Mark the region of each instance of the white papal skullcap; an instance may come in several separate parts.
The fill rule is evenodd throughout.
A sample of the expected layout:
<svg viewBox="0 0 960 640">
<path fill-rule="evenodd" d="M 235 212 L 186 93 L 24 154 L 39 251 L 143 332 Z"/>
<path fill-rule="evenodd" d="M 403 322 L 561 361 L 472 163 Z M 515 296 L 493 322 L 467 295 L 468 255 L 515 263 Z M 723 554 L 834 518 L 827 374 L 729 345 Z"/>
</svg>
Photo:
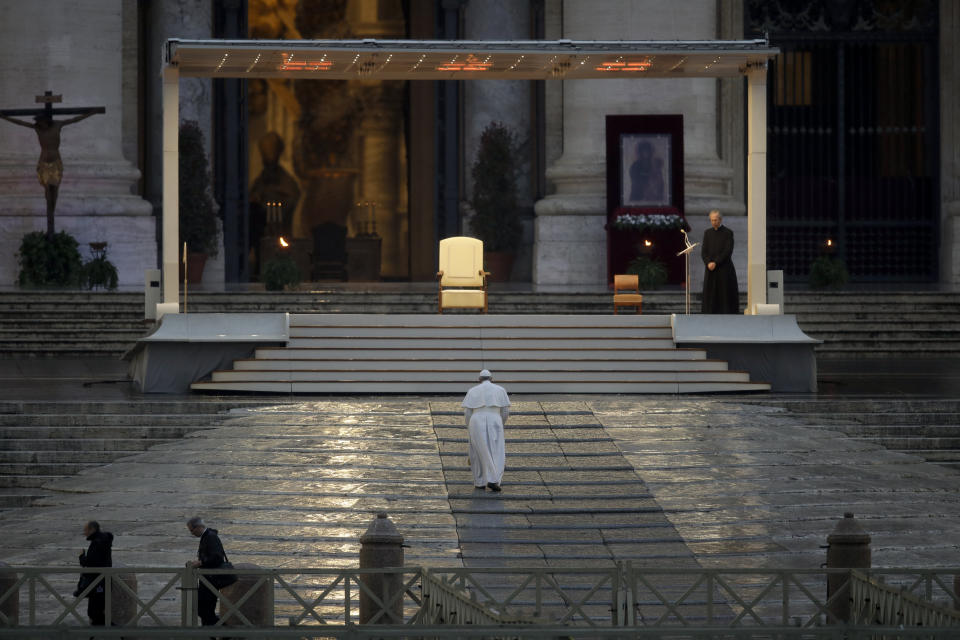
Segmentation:
<svg viewBox="0 0 960 640">
<path fill-rule="evenodd" d="M 479 377 L 480 378 L 492 378 L 492 375 L 490 371 L 486 369 L 485 369 L 480 372 Z"/>
</svg>

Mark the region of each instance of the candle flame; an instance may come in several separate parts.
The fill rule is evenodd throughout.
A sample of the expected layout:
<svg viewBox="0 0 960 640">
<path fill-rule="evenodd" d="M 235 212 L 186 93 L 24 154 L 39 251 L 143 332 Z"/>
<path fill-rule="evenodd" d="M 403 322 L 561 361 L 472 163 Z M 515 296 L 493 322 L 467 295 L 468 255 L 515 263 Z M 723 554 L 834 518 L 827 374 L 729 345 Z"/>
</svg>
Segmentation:
<svg viewBox="0 0 960 640">
<path fill-rule="evenodd" d="M 652 247 L 653 245 L 652 241 L 648 239 L 645 239 L 644 242 L 644 246 L 647 247 Z"/>
<path fill-rule="evenodd" d="M 282 236 L 280 237 L 279 238 L 279 242 L 280 246 L 285 248 L 289 246 L 289 244 Z"/>
<path fill-rule="evenodd" d="M 833 246 L 833 240 L 828 238 L 826 241 L 826 246 L 831 247 Z"/>
</svg>

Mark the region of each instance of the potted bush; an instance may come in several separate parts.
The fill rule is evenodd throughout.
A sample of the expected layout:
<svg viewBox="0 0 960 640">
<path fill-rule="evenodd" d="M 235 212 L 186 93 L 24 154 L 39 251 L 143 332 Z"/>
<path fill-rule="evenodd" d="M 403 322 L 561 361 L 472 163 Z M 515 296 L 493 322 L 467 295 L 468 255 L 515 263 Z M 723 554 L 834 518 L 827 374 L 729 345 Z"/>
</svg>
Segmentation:
<svg viewBox="0 0 960 640">
<path fill-rule="evenodd" d="M 471 203 L 474 210 L 471 226 L 476 237 L 484 242 L 485 269 L 491 272 L 491 280 L 508 281 L 517 248 L 521 238 L 521 226 L 518 216 L 518 193 L 516 181 L 518 172 L 517 146 L 514 134 L 501 123 L 493 122 L 484 129 L 472 171 L 474 183 Z"/>
<path fill-rule="evenodd" d="M 208 160 L 204 146 L 203 134 L 196 121 L 186 121 L 181 124 L 179 135 L 179 209 L 180 243 L 187 243 L 187 278 L 189 283 L 199 283 L 202 279 L 202 273 L 207 257 L 216 256 L 218 251 L 218 234 L 216 214 L 211 193 L 211 183 Z"/>
<path fill-rule="evenodd" d="M 20 269 L 18 276 L 18 285 L 22 288 L 77 288 L 85 276 L 76 238 L 62 230 L 48 238 L 45 232 L 37 231 L 26 234 L 23 238 L 17 256 Z"/>
<path fill-rule="evenodd" d="M 655 290 L 666 284 L 668 276 L 668 271 L 665 265 L 661 262 L 644 255 L 640 255 L 632 260 L 626 270 L 627 274 L 633 274 L 638 276 L 638 285 L 641 290 Z"/>
<path fill-rule="evenodd" d="M 301 281 L 301 275 L 298 267 L 294 259 L 288 255 L 276 255 L 265 263 L 263 273 L 263 280 L 266 290 L 271 291 L 295 290 Z"/>
<path fill-rule="evenodd" d="M 92 259 L 83 265 L 83 277 L 84 285 L 89 289 L 104 288 L 112 291 L 118 287 L 118 273 L 116 267 L 107 258 L 107 242 L 102 241 L 89 243 L 92 255 Z"/>
<path fill-rule="evenodd" d="M 811 265 L 809 276 L 809 284 L 812 289 L 838 289 L 843 287 L 849 281 L 849 275 L 844 262 L 842 259 L 829 255 L 820 255 Z"/>
</svg>

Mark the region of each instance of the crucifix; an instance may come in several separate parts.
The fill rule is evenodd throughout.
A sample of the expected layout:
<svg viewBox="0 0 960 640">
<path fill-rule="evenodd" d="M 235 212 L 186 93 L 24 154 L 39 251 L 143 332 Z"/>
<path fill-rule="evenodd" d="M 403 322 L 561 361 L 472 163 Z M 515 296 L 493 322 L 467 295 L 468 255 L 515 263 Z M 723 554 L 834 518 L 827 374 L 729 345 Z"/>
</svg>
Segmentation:
<svg viewBox="0 0 960 640">
<path fill-rule="evenodd" d="M 54 236 L 54 212 L 60 183 L 62 179 L 63 165 L 59 150 L 61 129 L 65 126 L 82 120 L 92 115 L 105 113 L 105 107 L 53 108 L 53 103 L 62 102 L 62 95 L 53 95 L 51 91 L 46 91 L 44 95 L 36 96 L 36 102 L 45 105 L 38 109 L 14 109 L 0 110 L 0 118 L 12 123 L 33 129 L 36 133 L 41 147 L 41 152 L 37 166 L 38 181 L 44 186 L 46 201 L 47 229 L 46 235 L 49 240 Z M 71 115 L 80 114 L 75 117 L 59 120 L 54 120 L 54 115 Z M 33 116 L 34 122 L 19 119 L 11 116 Z"/>
</svg>

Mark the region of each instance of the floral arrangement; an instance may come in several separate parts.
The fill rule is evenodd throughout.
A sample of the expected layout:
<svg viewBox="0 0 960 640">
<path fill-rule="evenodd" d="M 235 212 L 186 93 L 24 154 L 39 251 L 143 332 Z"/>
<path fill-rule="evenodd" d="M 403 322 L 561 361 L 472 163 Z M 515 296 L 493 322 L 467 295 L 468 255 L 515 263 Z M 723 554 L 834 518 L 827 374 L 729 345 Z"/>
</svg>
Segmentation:
<svg viewBox="0 0 960 640">
<path fill-rule="evenodd" d="M 685 219 L 679 215 L 671 213 L 620 213 L 620 208 L 613 213 L 618 214 L 611 224 L 612 228 L 624 230 L 649 231 L 676 229 L 683 229 L 688 230 L 689 226 Z"/>
</svg>

